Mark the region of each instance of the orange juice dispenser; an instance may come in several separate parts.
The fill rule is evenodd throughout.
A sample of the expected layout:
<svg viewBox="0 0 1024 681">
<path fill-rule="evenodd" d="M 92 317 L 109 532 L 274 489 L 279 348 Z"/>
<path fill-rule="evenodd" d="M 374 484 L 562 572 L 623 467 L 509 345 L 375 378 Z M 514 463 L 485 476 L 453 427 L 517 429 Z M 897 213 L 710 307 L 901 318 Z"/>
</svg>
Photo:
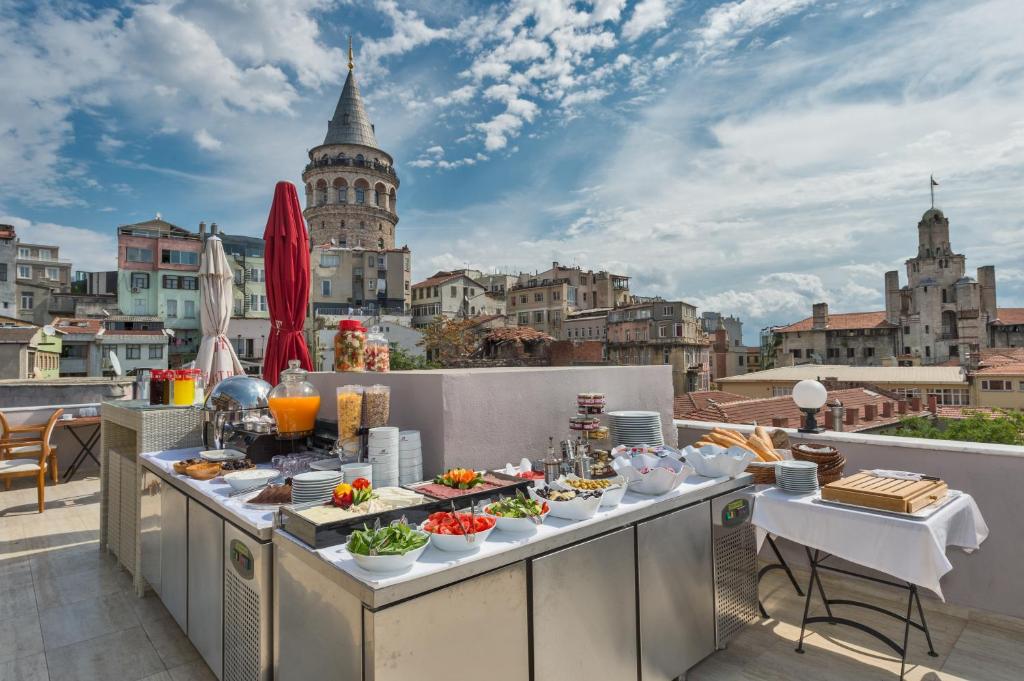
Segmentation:
<svg viewBox="0 0 1024 681">
<path fill-rule="evenodd" d="M 312 435 L 316 418 L 320 405 L 320 395 L 314 386 L 306 380 L 308 372 L 301 368 L 299 360 L 290 360 L 288 368 L 280 373 L 281 382 L 272 389 L 268 397 L 269 408 L 277 424 L 278 437 L 284 439 L 297 439 Z"/>
</svg>

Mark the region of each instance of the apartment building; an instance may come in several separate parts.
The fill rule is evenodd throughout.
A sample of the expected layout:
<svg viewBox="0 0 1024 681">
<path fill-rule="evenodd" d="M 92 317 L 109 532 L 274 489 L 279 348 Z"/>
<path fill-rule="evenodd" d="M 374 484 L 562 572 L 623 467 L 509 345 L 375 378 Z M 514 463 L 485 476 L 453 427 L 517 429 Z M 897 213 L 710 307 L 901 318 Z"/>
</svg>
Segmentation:
<svg viewBox="0 0 1024 681">
<path fill-rule="evenodd" d="M 42 327 L 11 316 L 0 315 L 0 379 L 34 379 L 56 378 L 59 374 L 61 347 L 63 333 L 51 327 Z"/>
<path fill-rule="evenodd" d="M 217 232 L 217 227 L 215 222 L 211 227 L 212 234 L 216 234 L 222 241 L 223 248 L 233 274 L 233 301 L 232 316 L 236 318 L 259 319 L 269 319 L 266 291 L 266 270 L 264 256 L 265 242 L 260 238 L 230 235 Z M 201 238 L 206 233 L 202 222 L 200 226 Z"/>
<path fill-rule="evenodd" d="M 436 317 L 457 318 L 474 317 L 480 315 L 503 314 L 503 303 L 500 298 L 490 295 L 482 283 L 468 275 L 464 269 L 456 271 L 439 271 L 427 279 L 412 285 L 412 322 L 414 327 L 428 326 Z"/>
<path fill-rule="evenodd" d="M 607 336 L 607 319 L 611 308 L 597 308 L 589 310 L 568 313 L 563 324 L 563 340 L 586 341 L 599 341 L 604 342 Z"/>
<path fill-rule="evenodd" d="M 552 269 L 536 274 L 521 274 L 515 285 L 508 290 L 506 298 L 510 323 L 520 326 L 529 326 L 557 338 L 564 338 L 564 322 L 570 313 L 598 308 L 613 308 L 630 302 L 629 278 L 604 271 L 596 272 L 578 267 L 565 267 L 554 261 Z"/>
<path fill-rule="evenodd" d="M 55 245 L 32 244 L 18 241 L 17 246 L 16 269 L 16 281 L 18 305 L 18 318 L 40 325 L 48 324 L 53 317 L 49 310 L 51 295 L 60 292 L 69 292 L 71 284 L 71 261 L 60 259 L 60 247 Z"/>
<path fill-rule="evenodd" d="M 378 249 L 349 248 L 326 244 L 313 246 L 311 257 L 311 288 L 310 297 L 311 315 L 384 314 L 405 314 L 410 306 L 411 254 L 408 248 Z"/>
<path fill-rule="evenodd" d="M 118 306 L 123 314 L 139 318 L 151 317 L 164 320 L 165 325 L 173 334 L 169 362 L 173 366 L 189 361 L 194 357 L 201 336 L 200 323 L 200 300 L 198 274 L 201 259 L 202 241 L 199 235 L 158 218 L 118 228 Z"/>
<path fill-rule="evenodd" d="M 13 317 L 17 312 L 18 299 L 16 282 L 17 238 L 16 231 L 12 225 L 0 224 L 0 315 Z"/>
<path fill-rule="evenodd" d="M 708 389 L 710 381 L 710 342 L 698 319 L 695 306 L 681 301 L 653 301 L 616 308 L 607 314 L 607 341 L 609 362 L 630 365 L 671 364 L 675 394 Z"/>
<path fill-rule="evenodd" d="M 84 318 L 62 317 L 54 319 L 53 327 L 61 333 L 63 341 L 60 356 L 60 376 L 109 376 L 114 374 L 113 365 L 110 359 L 111 352 L 116 356 L 123 373 L 132 374 L 140 370 L 166 369 L 174 340 L 164 329 L 163 321 L 156 317 L 121 315 L 110 315 L 101 318 L 89 317 Z"/>
</svg>

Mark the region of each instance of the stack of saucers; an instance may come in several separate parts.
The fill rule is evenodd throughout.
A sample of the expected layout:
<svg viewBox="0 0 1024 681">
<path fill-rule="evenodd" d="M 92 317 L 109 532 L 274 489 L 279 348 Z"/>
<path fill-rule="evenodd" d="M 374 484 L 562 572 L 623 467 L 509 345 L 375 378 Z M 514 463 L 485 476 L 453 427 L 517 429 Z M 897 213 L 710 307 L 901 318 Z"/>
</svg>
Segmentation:
<svg viewBox="0 0 1024 681">
<path fill-rule="evenodd" d="M 652 411 L 615 411 L 607 413 L 611 430 L 613 447 L 621 445 L 632 446 L 645 445 L 658 446 L 664 444 L 660 413 Z"/>
<path fill-rule="evenodd" d="M 325 502 L 330 500 L 335 487 L 343 481 L 344 476 L 338 471 L 310 471 L 295 475 L 292 479 L 292 503 L 297 504 L 312 502 Z"/>
<path fill-rule="evenodd" d="M 796 494 L 809 494 L 818 490 L 817 464 L 813 462 L 794 460 L 785 460 L 776 463 L 776 485 L 784 491 Z"/>
<path fill-rule="evenodd" d="M 373 484 L 376 488 L 397 486 L 399 482 L 399 429 L 395 427 L 378 427 L 369 429 L 368 442 L 368 460 L 372 467 Z"/>
<path fill-rule="evenodd" d="M 420 481 L 423 475 L 421 439 L 419 431 L 414 430 L 400 431 L 399 458 L 399 484 L 405 485 Z"/>
</svg>

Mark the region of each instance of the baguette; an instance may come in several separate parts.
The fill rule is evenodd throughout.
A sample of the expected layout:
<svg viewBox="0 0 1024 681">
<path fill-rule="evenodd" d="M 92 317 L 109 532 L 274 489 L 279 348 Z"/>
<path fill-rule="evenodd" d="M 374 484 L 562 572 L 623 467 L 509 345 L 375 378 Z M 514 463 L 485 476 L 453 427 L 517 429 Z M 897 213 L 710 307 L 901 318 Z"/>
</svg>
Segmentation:
<svg viewBox="0 0 1024 681">
<path fill-rule="evenodd" d="M 755 454 L 757 454 L 761 461 L 768 462 L 776 461 L 777 458 L 772 449 L 765 446 L 761 440 L 752 434 L 748 440 L 748 442 Z"/>
<path fill-rule="evenodd" d="M 746 444 L 746 439 L 739 432 L 717 428 L 712 430 L 711 435 L 716 435 L 723 439 L 731 441 L 741 445 Z"/>
<path fill-rule="evenodd" d="M 706 435 L 705 434 L 705 439 L 710 441 L 715 444 L 727 448 L 734 446 L 746 445 L 745 440 L 741 440 L 718 433 L 711 433 Z"/>
<path fill-rule="evenodd" d="M 775 446 L 767 430 L 761 426 L 757 426 L 755 429 L 755 434 L 761 442 L 763 442 L 766 448 L 774 455 Z M 776 454 L 774 458 L 778 459 L 779 458 Z"/>
</svg>

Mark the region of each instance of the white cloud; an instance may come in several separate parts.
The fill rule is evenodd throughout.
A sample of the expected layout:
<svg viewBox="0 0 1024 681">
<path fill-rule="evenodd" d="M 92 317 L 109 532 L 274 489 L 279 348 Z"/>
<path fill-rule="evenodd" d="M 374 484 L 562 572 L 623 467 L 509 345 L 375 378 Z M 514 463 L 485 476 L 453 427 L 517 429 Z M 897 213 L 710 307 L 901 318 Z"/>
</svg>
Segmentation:
<svg viewBox="0 0 1024 681">
<path fill-rule="evenodd" d="M 436 97 L 432 100 L 434 104 L 441 107 L 445 107 L 451 105 L 455 105 L 464 104 L 470 101 L 476 93 L 476 88 L 470 84 L 456 89 L 450 92 L 446 95 Z"/>
<path fill-rule="evenodd" d="M 489 151 L 494 151 L 506 148 L 508 141 L 508 137 L 517 135 L 523 124 L 523 118 L 507 113 L 503 113 L 496 116 L 489 121 L 477 124 L 477 128 L 485 133 L 485 148 Z"/>
<path fill-rule="evenodd" d="M 17 216 L 9 215 L 0 215 L 0 222 L 13 225 L 20 240 L 31 243 L 55 244 L 60 246 L 60 256 L 72 262 L 73 270 L 96 271 L 107 271 L 117 269 L 117 246 L 113 231 L 105 233 L 83 228 L 45 222 L 37 222 Z"/>
<path fill-rule="evenodd" d="M 104 133 L 101 136 L 96 146 L 101 153 L 107 154 L 111 154 L 119 150 L 124 147 L 126 143 L 122 140 L 114 137 L 114 136 Z"/>
<path fill-rule="evenodd" d="M 622 27 L 622 35 L 628 40 L 632 41 L 652 31 L 663 28 L 667 25 L 671 10 L 666 0 L 640 0 L 635 7 L 630 18 Z"/>
<path fill-rule="evenodd" d="M 214 151 L 219 150 L 222 146 L 222 142 L 209 133 L 206 129 L 200 129 L 194 133 L 193 138 L 198 147 L 205 151 Z"/>
<path fill-rule="evenodd" d="M 802 11 L 817 2 L 817 0 L 737 0 L 708 9 L 703 18 L 703 26 L 695 32 L 697 49 L 702 53 L 706 54 L 730 49 L 755 30 L 775 23 L 786 17 Z"/>
</svg>

